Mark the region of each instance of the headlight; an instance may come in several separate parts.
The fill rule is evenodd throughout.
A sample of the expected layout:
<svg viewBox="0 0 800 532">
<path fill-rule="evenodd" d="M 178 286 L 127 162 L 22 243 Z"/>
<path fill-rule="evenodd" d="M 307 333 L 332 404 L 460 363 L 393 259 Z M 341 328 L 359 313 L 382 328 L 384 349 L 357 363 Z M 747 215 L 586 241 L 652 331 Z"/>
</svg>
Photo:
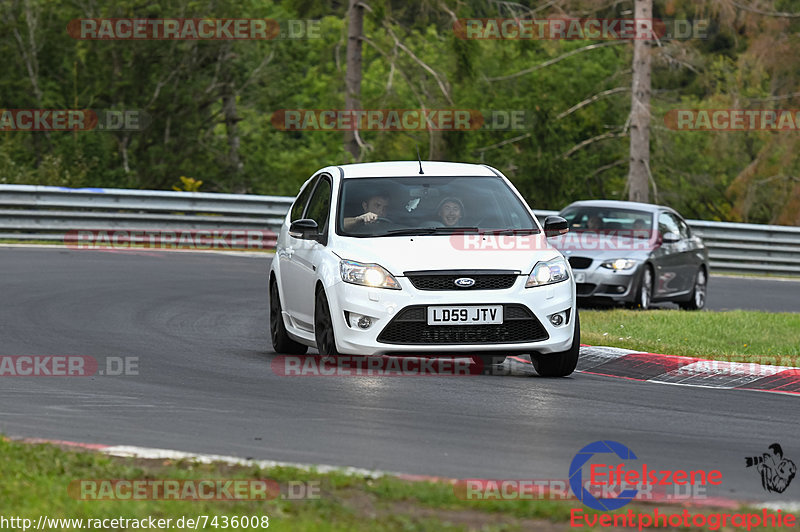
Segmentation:
<svg viewBox="0 0 800 532">
<path fill-rule="evenodd" d="M 548 261 L 538 262 L 534 267 L 526 283 L 526 288 L 551 284 L 563 281 L 569 278 L 568 268 L 566 262 L 563 258 L 559 257 Z"/>
<path fill-rule="evenodd" d="M 380 288 L 384 288 L 400 290 L 401 288 L 396 279 L 385 269 L 379 265 L 375 264 L 366 264 L 349 260 L 342 260 L 340 263 L 340 271 L 342 280 L 349 283 L 366 286 Z"/>
<path fill-rule="evenodd" d="M 637 261 L 632 259 L 625 259 L 621 258 L 618 259 L 606 261 L 601 264 L 602 267 L 615 270 L 615 271 L 624 270 L 629 270 L 633 268 L 637 265 Z"/>
</svg>

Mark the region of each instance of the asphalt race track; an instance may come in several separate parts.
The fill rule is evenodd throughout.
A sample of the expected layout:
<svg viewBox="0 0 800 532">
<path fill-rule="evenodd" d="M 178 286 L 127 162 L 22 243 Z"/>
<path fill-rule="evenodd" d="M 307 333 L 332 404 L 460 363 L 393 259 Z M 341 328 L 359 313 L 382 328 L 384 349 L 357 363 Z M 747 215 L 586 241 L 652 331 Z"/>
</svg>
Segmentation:
<svg viewBox="0 0 800 532">
<path fill-rule="evenodd" d="M 763 491 L 757 471 L 745 468 L 745 456 L 760 456 L 772 442 L 780 442 L 787 457 L 800 464 L 799 397 L 771 393 L 680 387 L 579 374 L 563 379 L 503 376 L 437 377 L 281 377 L 272 372 L 273 352 L 268 339 L 267 256 L 255 258 L 192 253 L 96 251 L 0 247 L 0 355 L 87 355 L 103 361 L 108 357 L 138 357 L 138 375 L 78 377 L 0 377 L 0 432 L 13 437 L 35 437 L 116 445 L 123 444 L 308 463 L 343 465 L 457 478 L 565 479 L 576 451 L 599 438 L 627 444 L 649 468 L 722 470 L 723 485 L 708 490 L 709 495 L 752 500 L 800 500 L 800 479 L 781 496 Z M 709 308 L 741 308 L 800 312 L 800 282 L 711 277 Z"/>
</svg>

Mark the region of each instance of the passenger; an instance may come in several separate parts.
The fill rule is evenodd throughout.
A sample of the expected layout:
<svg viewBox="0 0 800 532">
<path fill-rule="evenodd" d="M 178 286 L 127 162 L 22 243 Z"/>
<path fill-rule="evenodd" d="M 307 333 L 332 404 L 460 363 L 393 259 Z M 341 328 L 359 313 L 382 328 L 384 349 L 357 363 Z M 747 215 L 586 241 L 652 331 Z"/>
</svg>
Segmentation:
<svg viewBox="0 0 800 532">
<path fill-rule="evenodd" d="M 463 203 L 458 199 L 454 197 L 448 197 L 440 202 L 437 213 L 442 223 L 446 226 L 457 226 L 461 220 L 464 214 L 464 210 Z"/>
</svg>

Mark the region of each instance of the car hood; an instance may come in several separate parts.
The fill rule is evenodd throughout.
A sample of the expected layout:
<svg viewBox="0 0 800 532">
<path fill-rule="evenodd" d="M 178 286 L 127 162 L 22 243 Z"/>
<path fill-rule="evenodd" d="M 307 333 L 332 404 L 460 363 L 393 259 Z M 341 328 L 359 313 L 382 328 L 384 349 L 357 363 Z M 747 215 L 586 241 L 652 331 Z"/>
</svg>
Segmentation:
<svg viewBox="0 0 800 532">
<path fill-rule="evenodd" d="M 362 262 L 379 264 L 395 275 L 403 275 L 403 272 L 423 270 L 473 270 L 478 269 L 517 270 L 524 274 L 529 273 L 537 262 L 558 256 L 558 251 L 549 245 L 542 234 L 526 235 L 479 235 L 474 233 L 465 235 L 430 235 L 407 237 L 346 238 L 346 245 L 337 248 L 336 254 L 341 258 Z"/>
<path fill-rule="evenodd" d="M 595 258 L 635 258 L 647 256 L 655 247 L 656 243 L 654 239 L 648 239 L 633 238 L 629 235 L 621 234 L 598 234 L 587 232 L 570 232 L 561 236 L 549 238 L 549 243 L 567 256 L 583 256 Z"/>
</svg>

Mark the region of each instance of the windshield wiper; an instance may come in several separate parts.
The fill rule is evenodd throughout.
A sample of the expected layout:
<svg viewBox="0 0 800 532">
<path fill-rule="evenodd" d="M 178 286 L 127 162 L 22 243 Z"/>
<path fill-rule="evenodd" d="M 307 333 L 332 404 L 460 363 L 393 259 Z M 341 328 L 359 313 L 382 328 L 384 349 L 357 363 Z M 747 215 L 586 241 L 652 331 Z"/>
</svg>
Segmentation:
<svg viewBox="0 0 800 532">
<path fill-rule="evenodd" d="M 374 236 L 400 236 L 427 235 L 440 233 L 463 232 L 479 232 L 479 229 L 475 227 L 451 227 L 445 226 L 443 227 L 429 227 L 409 228 L 392 230 Z"/>
<path fill-rule="evenodd" d="M 438 227 L 434 228 L 435 232 L 478 232 L 481 230 L 476 227 L 459 227 L 446 226 L 442 227 Z"/>
<path fill-rule="evenodd" d="M 482 234 L 497 235 L 515 235 L 538 234 L 540 231 L 536 228 L 528 228 L 526 229 L 488 229 L 483 231 Z"/>
<path fill-rule="evenodd" d="M 410 228 L 391 230 L 381 234 L 375 235 L 373 236 L 390 236 L 423 235 L 432 234 L 436 232 L 436 228 L 428 227 L 421 228 Z"/>
</svg>

